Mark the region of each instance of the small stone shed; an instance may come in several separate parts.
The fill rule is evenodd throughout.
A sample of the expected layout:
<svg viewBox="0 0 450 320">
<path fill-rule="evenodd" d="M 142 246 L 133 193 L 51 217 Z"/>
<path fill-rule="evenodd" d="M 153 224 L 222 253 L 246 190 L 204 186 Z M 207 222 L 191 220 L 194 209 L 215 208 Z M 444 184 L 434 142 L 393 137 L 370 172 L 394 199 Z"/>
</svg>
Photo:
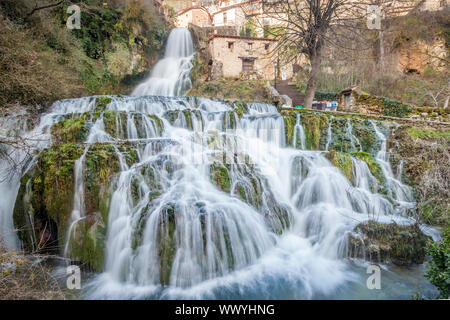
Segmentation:
<svg viewBox="0 0 450 320">
<path fill-rule="evenodd" d="M 341 110 L 350 111 L 358 109 L 357 98 L 357 96 L 361 95 L 362 91 L 361 90 L 358 86 L 355 86 L 348 88 L 341 91 L 339 95 L 339 105 Z"/>
</svg>

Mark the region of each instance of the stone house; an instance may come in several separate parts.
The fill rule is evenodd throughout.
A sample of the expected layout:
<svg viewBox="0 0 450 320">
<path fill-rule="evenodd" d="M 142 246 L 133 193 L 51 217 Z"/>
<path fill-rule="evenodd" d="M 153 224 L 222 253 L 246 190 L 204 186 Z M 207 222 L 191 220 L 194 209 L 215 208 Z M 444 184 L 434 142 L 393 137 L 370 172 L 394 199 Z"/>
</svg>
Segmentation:
<svg viewBox="0 0 450 320">
<path fill-rule="evenodd" d="M 176 15 L 176 21 L 175 23 L 177 27 L 187 27 L 191 24 L 200 27 L 208 27 L 212 25 L 212 17 L 207 9 L 201 6 L 193 6 L 180 11 Z"/>
<path fill-rule="evenodd" d="M 276 44 L 276 40 L 265 38 L 219 35 L 216 34 L 209 37 L 208 42 L 209 50 L 211 58 L 211 79 L 228 78 L 250 79 L 254 80 L 258 79 L 265 80 L 273 79 L 275 74 L 275 67 L 274 63 L 277 59 L 270 53 Z M 285 79 L 293 78 L 292 65 L 287 65 L 277 68 L 277 74 Z"/>
<path fill-rule="evenodd" d="M 236 28 L 236 30 L 240 30 L 240 28 L 247 22 L 247 17 L 244 10 L 242 9 L 241 4 L 235 4 L 224 8 L 220 8 L 217 12 L 212 13 L 212 22 L 214 26 L 232 26 Z"/>
<path fill-rule="evenodd" d="M 358 109 L 356 96 L 361 94 L 361 91 L 359 87 L 355 86 L 342 90 L 339 95 L 339 105 L 341 109 L 341 110 L 348 111 L 352 111 Z"/>
</svg>

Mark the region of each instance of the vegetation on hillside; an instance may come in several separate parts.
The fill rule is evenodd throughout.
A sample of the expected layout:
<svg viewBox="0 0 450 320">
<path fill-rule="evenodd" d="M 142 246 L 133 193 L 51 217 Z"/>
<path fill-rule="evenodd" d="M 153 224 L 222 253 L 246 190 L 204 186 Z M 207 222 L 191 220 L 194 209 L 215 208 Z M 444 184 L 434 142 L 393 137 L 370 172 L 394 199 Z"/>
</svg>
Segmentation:
<svg viewBox="0 0 450 320">
<path fill-rule="evenodd" d="M 443 233 L 443 238 L 438 242 L 429 242 L 426 248 L 426 253 L 432 258 L 430 262 L 426 262 L 427 273 L 426 271 L 425 277 L 429 279 L 432 284 L 436 286 L 440 290 L 440 299 L 448 299 L 450 295 L 450 228 L 446 228 L 448 229 Z"/>
<path fill-rule="evenodd" d="M 11 252 L 5 249 L 0 242 L 0 300 L 34 300 L 73 299 L 75 297 L 64 291 L 61 287 L 58 279 L 52 273 L 52 268 L 48 265 L 40 262 L 47 257 L 36 255 L 24 254 L 20 252 Z"/>
<path fill-rule="evenodd" d="M 419 221 L 432 225 L 449 226 L 450 220 L 450 169 L 448 165 L 450 162 L 450 132 L 449 128 L 436 128 L 424 126 L 402 126 L 396 130 L 390 139 L 389 146 L 393 148 L 393 158 L 394 168 L 403 167 L 403 171 L 405 175 L 405 182 L 413 187 L 416 201 L 416 215 Z"/>
<path fill-rule="evenodd" d="M 149 67 L 153 65 L 162 52 L 168 28 L 167 23 L 154 7 L 141 0 L 113 1 L 108 3 L 97 0 L 73 1 L 63 1 L 61 5 L 36 12 L 29 16 L 34 4 L 24 0 L 5 0 L 0 3 L 0 21 L 2 32 L 0 36 L 0 107 L 3 111 L 9 106 L 17 104 L 31 106 L 38 104 L 44 107 L 57 99 L 95 94 L 127 93 L 148 74 Z M 69 15 L 65 13 L 68 6 L 74 2 L 81 7 L 81 29 L 70 30 L 65 26 Z"/>
</svg>

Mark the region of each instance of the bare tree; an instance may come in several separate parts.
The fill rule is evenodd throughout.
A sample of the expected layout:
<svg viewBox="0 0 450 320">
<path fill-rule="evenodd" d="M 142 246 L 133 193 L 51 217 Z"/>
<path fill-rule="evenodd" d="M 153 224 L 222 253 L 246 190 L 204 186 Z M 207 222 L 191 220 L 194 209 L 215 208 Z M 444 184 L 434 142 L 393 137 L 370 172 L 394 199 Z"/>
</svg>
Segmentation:
<svg viewBox="0 0 450 320">
<path fill-rule="evenodd" d="M 36 12 L 42 10 L 56 7 L 64 3 L 65 0 L 56 1 L 50 2 L 46 2 L 45 4 L 41 4 L 36 0 L 33 9 L 27 14 L 26 18 L 28 18 L 34 14 Z"/>
<path fill-rule="evenodd" d="M 425 95 L 426 96 L 430 97 L 432 101 L 434 106 L 437 107 L 442 103 L 444 109 L 448 108 L 448 104 L 450 96 L 450 79 L 447 83 L 447 84 L 436 90 L 428 89 Z"/>
<path fill-rule="evenodd" d="M 264 14 L 279 22 L 278 27 L 272 29 L 272 33 L 278 42 L 275 50 L 283 53 L 284 57 L 305 54 L 309 59 L 311 67 L 305 95 L 304 106 L 310 109 L 318 84 L 323 52 L 327 47 L 336 46 L 346 50 L 362 49 L 364 42 L 357 48 L 347 46 L 354 43 L 355 38 L 363 39 L 362 34 L 368 31 L 367 24 L 367 11 L 368 5 L 378 5 L 384 14 L 401 14 L 402 10 L 411 10 L 411 4 L 417 0 L 285 0 L 262 0 Z M 390 10 L 382 10 L 389 6 Z"/>
</svg>

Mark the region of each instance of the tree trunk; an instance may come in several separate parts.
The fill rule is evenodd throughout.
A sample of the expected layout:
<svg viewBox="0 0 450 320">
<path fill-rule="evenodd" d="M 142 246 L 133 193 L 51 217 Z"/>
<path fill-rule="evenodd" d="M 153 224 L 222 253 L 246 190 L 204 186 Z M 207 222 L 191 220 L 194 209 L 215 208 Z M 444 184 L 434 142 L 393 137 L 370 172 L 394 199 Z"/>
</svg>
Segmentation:
<svg viewBox="0 0 450 320">
<path fill-rule="evenodd" d="M 315 93 L 316 89 L 317 89 L 320 71 L 321 62 L 322 58 L 322 48 L 318 47 L 313 53 L 310 57 L 311 69 L 305 95 L 304 108 L 311 108 Z"/>
<path fill-rule="evenodd" d="M 385 72 L 385 49 L 384 36 L 382 28 L 382 26 L 379 31 L 379 50 L 380 66 L 380 70 L 383 75 Z"/>
</svg>

